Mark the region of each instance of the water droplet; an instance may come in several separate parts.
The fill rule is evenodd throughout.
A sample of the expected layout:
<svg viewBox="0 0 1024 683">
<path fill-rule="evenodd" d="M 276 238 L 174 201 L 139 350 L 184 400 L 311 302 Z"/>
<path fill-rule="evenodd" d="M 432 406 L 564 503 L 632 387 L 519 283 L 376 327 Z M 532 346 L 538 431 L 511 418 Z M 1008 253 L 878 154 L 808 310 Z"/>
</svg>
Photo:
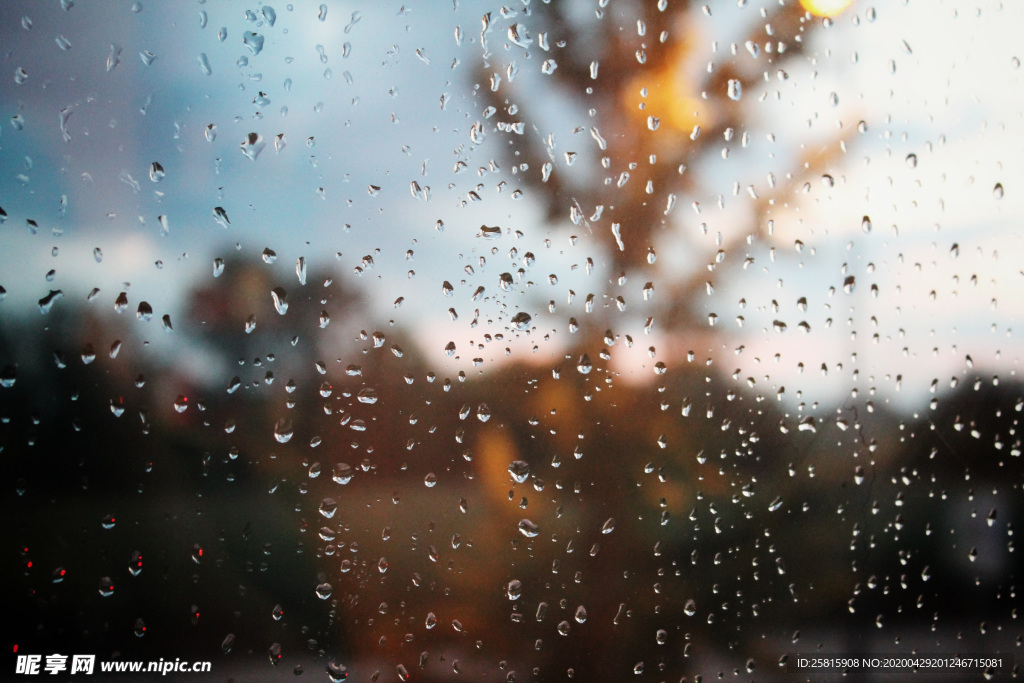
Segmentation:
<svg viewBox="0 0 1024 683">
<path fill-rule="evenodd" d="M 99 594 L 103 597 L 110 597 L 114 592 L 115 587 L 110 577 L 105 576 L 100 579 L 99 586 Z"/>
<path fill-rule="evenodd" d="M 999 200 L 1003 198 L 1004 194 L 1004 189 L 1002 184 L 997 182 L 993 189 L 993 195 L 995 199 Z"/>
<path fill-rule="evenodd" d="M 742 95 L 742 85 L 740 80 L 736 79 L 729 79 L 727 86 L 727 94 L 730 99 L 737 101 L 741 99 Z"/>
<path fill-rule="evenodd" d="M 523 483 L 529 475 L 530 471 L 530 467 L 528 463 L 522 460 L 515 460 L 510 463 L 507 468 L 513 480 L 519 483 Z"/>
<path fill-rule="evenodd" d="M 497 239 L 501 237 L 502 233 L 502 228 L 497 226 L 490 227 L 485 225 L 480 225 L 480 232 L 477 233 L 477 237 L 489 240 Z"/>
<path fill-rule="evenodd" d="M 290 441 L 294 433 L 293 425 L 291 420 L 287 418 L 282 418 L 276 421 L 274 429 L 274 438 L 280 443 L 286 443 Z"/>
<path fill-rule="evenodd" d="M 523 518 L 518 524 L 518 529 L 522 535 L 528 538 L 536 537 L 539 533 L 539 526 L 530 520 Z"/>
<path fill-rule="evenodd" d="M 584 606 L 581 605 L 577 607 L 574 616 L 574 618 L 578 623 L 583 624 L 587 619 L 588 614 Z"/>
<path fill-rule="evenodd" d="M 225 229 L 230 226 L 230 221 L 224 208 L 218 206 L 213 209 L 213 214 L 215 221 Z"/>
<path fill-rule="evenodd" d="M 576 366 L 579 373 L 584 374 L 589 374 L 593 367 L 588 355 L 584 353 L 579 359 Z"/>
<path fill-rule="evenodd" d="M 270 291 L 275 309 L 280 315 L 285 315 L 288 309 L 287 293 L 283 287 L 276 287 Z"/>
<path fill-rule="evenodd" d="M 208 57 L 205 53 L 200 53 L 197 58 L 201 70 L 204 74 L 208 76 L 212 74 L 212 69 Z"/>
<path fill-rule="evenodd" d="M 332 595 L 333 589 L 332 584 L 325 582 L 317 585 L 315 591 L 317 596 L 322 600 L 327 600 Z"/>
<path fill-rule="evenodd" d="M 63 297 L 63 293 L 62 290 L 52 290 L 45 296 L 37 301 L 40 313 L 44 314 L 49 312 L 56 301 Z"/>
<path fill-rule="evenodd" d="M 253 55 L 257 55 L 262 51 L 264 44 L 264 37 L 261 35 L 254 32 L 245 32 L 243 35 L 243 43 L 250 51 Z"/>
<path fill-rule="evenodd" d="M 332 683 L 340 683 L 348 678 L 348 672 L 345 666 L 332 659 L 327 665 L 327 671 L 329 678 Z M 264 8 L 265 13 L 269 8 Z"/>
<path fill-rule="evenodd" d="M 696 607 L 694 599 L 688 599 L 685 604 L 683 609 L 684 613 L 688 616 L 693 616 L 696 611 Z"/>
<path fill-rule="evenodd" d="M 557 629 L 558 633 L 563 636 L 568 636 L 571 630 L 571 624 L 567 621 L 563 620 L 558 624 Z"/>
<path fill-rule="evenodd" d="M 427 474 L 424 478 L 424 483 L 426 487 L 431 488 L 435 486 L 437 482 L 437 478 L 435 474 L 431 472 Z"/>
<path fill-rule="evenodd" d="M 518 330 L 525 330 L 529 328 L 532 318 L 530 315 L 524 312 L 519 312 L 512 317 L 511 320 L 512 325 Z"/>
<path fill-rule="evenodd" d="M 144 322 L 148 322 L 152 319 L 153 311 L 152 306 L 147 302 L 143 301 L 138 304 L 136 315 L 138 319 Z"/>
<path fill-rule="evenodd" d="M 271 663 L 276 666 L 280 661 L 282 657 L 282 646 L 278 643 L 274 642 L 268 649 L 268 657 Z"/>
<path fill-rule="evenodd" d="M 906 159 L 906 163 L 909 168 L 916 168 L 918 160 L 916 154 L 911 153 L 907 155 Z"/>
<path fill-rule="evenodd" d="M 601 534 L 610 534 L 614 530 L 616 522 L 614 518 L 608 518 L 604 523 L 601 528 Z"/>
<path fill-rule="evenodd" d="M 328 497 L 322 499 L 319 508 L 319 513 L 324 517 L 328 519 L 332 518 L 336 513 L 338 505 L 335 499 Z"/>
<path fill-rule="evenodd" d="M 261 135 L 255 132 L 250 132 L 243 141 L 240 146 L 242 153 L 251 160 L 255 161 L 266 145 L 265 141 Z"/>
<path fill-rule="evenodd" d="M 122 50 L 120 46 L 114 44 L 110 44 L 109 51 L 106 62 L 106 70 L 109 72 L 115 68 L 119 63 Z"/>
<path fill-rule="evenodd" d="M 509 600 L 513 601 L 517 600 L 521 597 L 522 589 L 522 585 L 521 581 L 514 579 L 507 584 L 506 590 L 506 594 Z"/>
</svg>

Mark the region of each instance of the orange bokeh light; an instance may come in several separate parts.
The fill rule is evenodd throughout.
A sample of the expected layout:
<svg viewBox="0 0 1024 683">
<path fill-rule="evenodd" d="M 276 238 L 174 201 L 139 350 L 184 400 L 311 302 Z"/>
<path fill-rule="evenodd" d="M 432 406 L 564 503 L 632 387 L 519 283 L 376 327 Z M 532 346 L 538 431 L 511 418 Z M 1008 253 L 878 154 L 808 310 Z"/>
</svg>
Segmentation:
<svg viewBox="0 0 1024 683">
<path fill-rule="evenodd" d="M 834 17 L 851 5 L 853 0 L 800 0 L 800 4 L 804 9 L 817 16 L 828 17 Z"/>
</svg>

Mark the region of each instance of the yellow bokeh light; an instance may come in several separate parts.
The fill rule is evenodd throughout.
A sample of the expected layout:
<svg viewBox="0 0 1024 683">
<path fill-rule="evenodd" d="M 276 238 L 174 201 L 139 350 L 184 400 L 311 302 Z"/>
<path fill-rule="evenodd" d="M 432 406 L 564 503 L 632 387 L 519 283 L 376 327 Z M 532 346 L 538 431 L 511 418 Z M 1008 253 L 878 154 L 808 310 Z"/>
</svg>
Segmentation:
<svg viewBox="0 0 1024 683">
<path fill-rule="evenodd" d="M 817 16 L 828 17 L 834 17 L 851 5 L 853 0 L 800 0 L 801 6 L 806 10 Z"/>
</svg>

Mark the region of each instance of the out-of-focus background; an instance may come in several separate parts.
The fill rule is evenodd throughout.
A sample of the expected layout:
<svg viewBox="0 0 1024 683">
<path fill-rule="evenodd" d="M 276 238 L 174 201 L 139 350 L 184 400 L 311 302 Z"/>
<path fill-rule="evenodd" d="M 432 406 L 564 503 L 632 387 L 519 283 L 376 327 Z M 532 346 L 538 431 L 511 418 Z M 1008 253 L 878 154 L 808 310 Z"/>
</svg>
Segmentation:
<svg viewBox="0 0 1024 683">
<path fill-rule="evenodd" d="M 1021 508 L 1021 312 L 1024 308 L 1020 31 L 1024 7 L 1010 2 L 613 0 L 413 3 L 49 2 L 0 4 L 0 456 L 4 465 L 2 575 L 13 623 L 4 675 L 14 675 L 18 654 L 95 654 L 98 660 L 210 660 L 213 680 L 269 680 L 304 673 L 321 680 L 817 680 L 814 673 L 787 673 L 794 653 L 1016 653 L 1024 636 L 1017 619 L 1021 565 L 1013 536 Z"/>
</svg>

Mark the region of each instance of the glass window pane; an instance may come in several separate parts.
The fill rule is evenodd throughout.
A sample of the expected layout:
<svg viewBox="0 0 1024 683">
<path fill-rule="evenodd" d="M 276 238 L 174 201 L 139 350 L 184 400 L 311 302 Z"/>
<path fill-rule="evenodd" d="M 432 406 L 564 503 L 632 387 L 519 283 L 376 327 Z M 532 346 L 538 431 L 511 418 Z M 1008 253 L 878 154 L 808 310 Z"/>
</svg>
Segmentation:
<svg viewBox="0 0 1024 683">
<path fill-rule="evenodd" d="M 58 2 L 0 4 L 0 454 L 6 466 L 4 582 L 15 610 L 15 674 L 160 674 L 260 680 L 303 673 L 332 680 L 748 680 L 886 667 L 884 656 L 972 654 L 972 659 L 927 661 L 971 676 L 1011 671 L 1020 642 L 1014 529 L 1020 509 L 1022 268 L 1020 4 L 872 3 L 865 0 L 742 0 L 724 3 L 606 0 L 416 3 Z M 909 659 L 895 659 L 890 674 L 909 672 Z"/>
</svg>

